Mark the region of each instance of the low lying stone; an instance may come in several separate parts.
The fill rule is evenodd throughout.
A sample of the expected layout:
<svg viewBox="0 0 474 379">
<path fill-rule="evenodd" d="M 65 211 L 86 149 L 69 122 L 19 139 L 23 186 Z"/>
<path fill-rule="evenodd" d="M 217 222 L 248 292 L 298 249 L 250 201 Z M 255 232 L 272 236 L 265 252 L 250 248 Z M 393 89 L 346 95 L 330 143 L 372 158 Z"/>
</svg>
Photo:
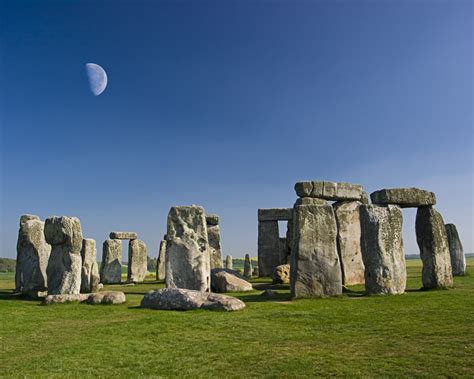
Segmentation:
<svg viewBox="0 0 474 379">
<path fill-rule="evenodd" d="M 400 206 L 401 208 L 414 207 L 427 206 L 436 204 L 436 197 L 434 193 L 422 189 L 414 188 L 394 188 L 390 189 L 383 189 L 373 192 L 370 196 L 373 204 L 386 205 L 392 204 Z"/>
<path fill-rule="evenodd" d="M 141 307 L 159 310 L 186 310 L 201 309 L 212 310 L 235 311 L 245 309 L 245 303 L 238 299 L 229 296 L 218 294 L 178 288 L 167 288 L 163 289 L 149 291 L 144 297 L 141 302 Z"/>
<path fill-rule="evenodd" d="M 252 291 L 252 284 L 245 280 L 240 278 L 236 275 L 229 273 L 224 270 L 222 270 L 213 275 L 212 274 L 212 279 L 211 284 L 213 291 L 222 293 L 227 292 L 243 292 Z"/>
<path fill-rule="evenodd" d="M 126 298 L 124 293 L 119 291 L 110 291 L 108 292 L 95 293 L 85 294 L 65 294 L 49 295 L 44 298 L 42 304 L 47 305 L 64 303 L 73 302 L 85 302 L 91 304 L 121 304 L 125 302 Z"/>
<path fill-rule="evenodd" d="M 258 212 L 258 221 L 280 221 L 291 220 L 293 216 L 293 209 L 291 208 L 274 208 L 272 209 L 259 209 Z"/>
<path fill-rule="evenodd" d="M 343 182 L 313 181 L 307 181 L 305 182 L 299 182 L 295 184 L 295 190 L 298 196 L 302 198 L 307 197 L 317 198 L 334 201 L 355 201 L 357 200 L 362 201 L 367 199 L 367 195 L 362 185 Z"/>
<path fill-rule="evenodd" d="M 111 232 L 109 235 L 110 239 L 130 240 L 133 240 L 138 238 L 138 236 L 136 232 L 123 232 L 118 231 L 114 232 Z"/>
<path fill-rule="evenodd" d="M 42 304 L 45 305 L 64 303 L 73 302 L 83 302 L 87 300 L 90 294 L 58 294 L 54 295 L 49 295 L 44 298 Z"/>
<path fill-rule="evenodd" d="M 290 266 L 289 264 L 285 264 L 283 265 L 277 266 L 274 271 L 272 276 L 273 284 L 289 284 L 290 282 Z"/>
</svg>

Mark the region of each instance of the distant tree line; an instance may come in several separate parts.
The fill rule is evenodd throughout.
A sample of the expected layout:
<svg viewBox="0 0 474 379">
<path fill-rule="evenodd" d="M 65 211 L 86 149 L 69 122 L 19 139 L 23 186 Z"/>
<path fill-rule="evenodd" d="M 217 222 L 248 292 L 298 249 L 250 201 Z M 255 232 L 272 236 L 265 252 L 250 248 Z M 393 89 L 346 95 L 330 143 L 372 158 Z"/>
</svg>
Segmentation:
<svg viewBox="0 0 474 379">
<path fill-rule="evenodd" d="M 5 258 L 0 258 L 0 272 L 15 272 L 16 266 L 16 261 L 15 259 Z"/>
</svg>

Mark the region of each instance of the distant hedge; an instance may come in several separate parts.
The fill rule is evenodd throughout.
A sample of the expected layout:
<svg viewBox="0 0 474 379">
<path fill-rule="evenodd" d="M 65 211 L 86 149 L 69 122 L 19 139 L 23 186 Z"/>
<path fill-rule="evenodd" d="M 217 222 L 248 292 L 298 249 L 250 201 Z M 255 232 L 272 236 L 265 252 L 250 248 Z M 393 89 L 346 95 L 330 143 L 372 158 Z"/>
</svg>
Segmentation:
<svg viewBox="0 0 474 379">
<path fill-rule="evenodd" d="M 0 272 L 15 272 L 16 266 L 16 260 L 8 258 L 0 258 Z"/>
</svg>

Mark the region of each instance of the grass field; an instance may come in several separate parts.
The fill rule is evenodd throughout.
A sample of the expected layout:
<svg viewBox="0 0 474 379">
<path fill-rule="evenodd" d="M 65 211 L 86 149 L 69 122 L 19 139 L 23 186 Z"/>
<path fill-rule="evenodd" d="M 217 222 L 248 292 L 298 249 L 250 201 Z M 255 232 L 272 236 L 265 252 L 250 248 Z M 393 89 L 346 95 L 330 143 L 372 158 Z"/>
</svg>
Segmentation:
<svg viewBox="0 0 474 379">
<path fill-rule="evenodd" d="M 408 293 L 397 296 L 363 296 L 362 287 L 355 287 L 339 298 L 290 301 L 288 286 L 277 286 L 278 297 L 269 299 L 261 296 L 259 289 L 249 294 L 234 294 L 246 302 L 247 308 L 241 312 L 230 313 L 201 311 L 178 312 L 141 309 L 137 307 L 145 291 L 163 286 L 151 280 L 136 286 L 106 286 L 111 290 L 123 290 L 127 296 L 127 304 L 115 306 L 97 306 L 82 304 L 66 304 L 40 307 L 39 302 L 23 300 L 13 295 L 13 274 L 0 274 L 0 377 L 70 376 L 77 377 L 101 376 L 106 377 L 172 376 L 177 377 L 244 377 L 259 376 L 292 378 L 302 376 L 391 377 L 409 376 L 426 377 L 474 377 L 474 258 L 469 258 L 468 276 L 455 278 L 455 289 L 440 291 L 419 291 L 421 264 L 419 260 L 408 260 Z M 253 282 L 259 288 L 269 287 L 268 280 L 258 279 Z"/>
</svg>

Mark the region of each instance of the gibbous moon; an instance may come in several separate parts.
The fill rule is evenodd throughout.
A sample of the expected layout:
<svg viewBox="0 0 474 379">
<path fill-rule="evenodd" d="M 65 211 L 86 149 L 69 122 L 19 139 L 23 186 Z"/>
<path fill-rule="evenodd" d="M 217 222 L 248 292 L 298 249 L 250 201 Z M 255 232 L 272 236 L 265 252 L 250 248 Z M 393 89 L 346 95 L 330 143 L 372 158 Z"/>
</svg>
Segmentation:
<svg viewBox="0 0 474 379">
<path fill-rule="evenodd" d="M 105 71 L 100 65 L 93 63 L 86 63 L 86 70 L 89 81 L 90 88 L 93 94 L 96 96 L 100 95 L 105 89 L 107 85 L 107 76 Z"/>
</svg>

